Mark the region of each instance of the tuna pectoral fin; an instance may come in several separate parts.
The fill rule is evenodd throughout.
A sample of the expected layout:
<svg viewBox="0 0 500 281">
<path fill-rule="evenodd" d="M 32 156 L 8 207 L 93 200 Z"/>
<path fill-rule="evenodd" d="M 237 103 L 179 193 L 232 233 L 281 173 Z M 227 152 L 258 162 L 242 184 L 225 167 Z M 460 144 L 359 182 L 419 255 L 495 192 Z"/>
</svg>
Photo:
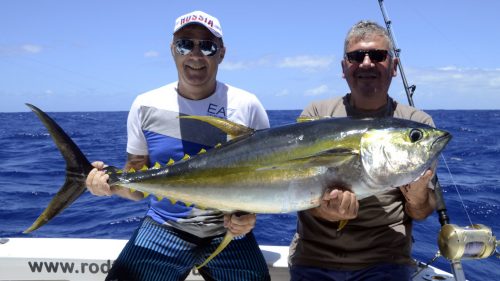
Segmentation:
<svg viewBox="0 0 500 281">
<path fill-rule="evenodd" d="M 219 245 L 216 249 L 203 263 L 196 267 L 196 269 L 199 269 L 204 266 L 217 255 L 231 242 L 234 236 L 233 235 L 231 232 L 227 231 L 223 239 Z"/>
<path fill-rule="evenodd" d="M 28 233 L 39 228 L 61 212 L 78 198 L 82 194 L 86 191 L 86 186 L 85 181 L 88 174 L 93 168 L 89 162 L 77 146 L 55 121 L 50 118 L 45 112 L 30 104 L 26 104 L 38 117 L 47 129 L 66 162 L 66 179 L 64 184 L 43 212 L 32 225 L 23 233 Z"/>
</svg>

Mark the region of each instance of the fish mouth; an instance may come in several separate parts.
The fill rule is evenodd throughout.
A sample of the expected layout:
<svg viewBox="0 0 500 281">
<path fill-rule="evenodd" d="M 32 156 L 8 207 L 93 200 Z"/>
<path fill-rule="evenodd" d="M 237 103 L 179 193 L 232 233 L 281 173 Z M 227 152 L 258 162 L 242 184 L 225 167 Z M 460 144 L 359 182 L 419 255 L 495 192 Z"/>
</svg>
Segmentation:
<svg viewBox="0 0 500 281">
<path fill-rule="evenodd" d="M 443 134 L 434 140 L 434 141 L 431 146 L 431 148 L 434 148 L 437 147 L 439 151 L 440 150 L 444 149 L 444 148 L 448 143 L 451 140 L 452 136 L 449 132 L 443 131 Z"/>
</svg>

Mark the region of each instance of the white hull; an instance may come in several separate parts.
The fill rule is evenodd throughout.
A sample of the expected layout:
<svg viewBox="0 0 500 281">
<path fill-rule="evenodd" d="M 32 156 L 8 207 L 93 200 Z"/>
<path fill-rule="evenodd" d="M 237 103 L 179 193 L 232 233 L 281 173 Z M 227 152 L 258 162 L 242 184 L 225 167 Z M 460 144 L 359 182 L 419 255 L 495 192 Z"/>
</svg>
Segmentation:
<svg viewBox="0 0 500 281">
<path fill-rule="evenodd" d="M 5 238 L 0 240 L 0 281 L 12 280 L 25 281 L 43 280 L 58 281 L 66 280 L 77 281 L 101 281 L 105 279 L 106 274 L 109 270 L 111 265 L 116 258 L 127 241 L 125 240 L 105 239 L 57 238 Z M 272 280 L 290 280 L 287 265 L 288 246 L 260 246 L 268 264 Z M 427 280 L 454 280 L 451 274 L 429 266 L 413 279 L 414 281 Z M 204 280 L 194 269 L 186 280 Z"/>
</svg>

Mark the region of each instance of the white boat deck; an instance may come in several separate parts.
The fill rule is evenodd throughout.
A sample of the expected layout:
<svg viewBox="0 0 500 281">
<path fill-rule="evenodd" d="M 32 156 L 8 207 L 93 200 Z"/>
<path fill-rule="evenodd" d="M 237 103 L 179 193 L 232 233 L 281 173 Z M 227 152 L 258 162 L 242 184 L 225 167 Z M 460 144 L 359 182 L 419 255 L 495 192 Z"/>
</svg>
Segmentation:
<svg viewBox="0 0 500 281">
<path fill-rule="evenodd" d="M 78 281 L 100 281 L 104 280 L 107 272 L 125 244 L 127 240 L 104 239 L 61 238 L 0 238 L 0 281 L 42 280 L 61 281 L 65 280 Z M 272 281 L 290 280 L 287 265 L 288 246 L 260 246 L 269 267 Z M 454 280 L 453 276 L 448 273 L 429 266 L 419 273 L 412 281 L 435 280 Z M 186 280 L 204 280 L 194 269 Z"/>
</svg>

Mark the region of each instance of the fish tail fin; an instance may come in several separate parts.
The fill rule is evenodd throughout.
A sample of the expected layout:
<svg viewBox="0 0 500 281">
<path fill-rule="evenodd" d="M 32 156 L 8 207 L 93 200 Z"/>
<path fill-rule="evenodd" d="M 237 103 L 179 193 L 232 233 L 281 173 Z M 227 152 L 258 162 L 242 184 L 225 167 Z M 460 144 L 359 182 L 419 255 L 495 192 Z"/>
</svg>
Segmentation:
<svg viewBox="0 0 500 281">
<path fill-rule="evenodd" d="M 66 177 L 65 182 L 46 208 L 31 226 L 22 233 L 28 233 L 37 229 L 46 223 L 70 205 L 80 196 L 86 191 L 86 186 L 85 182 L 88 174 L 93 168 L 93 167 L 78 147 L 56 122 L 40 109 L 30 104 L 26 104 L 37 116 L 47 129 L 66 162 Z"/>
<path fill-rule="evenodd" d="M 227 231 L 223 239 L 219 245 L 215 250 L 203 263 L 196 267 L 197 270 L 203 267 L 204 266 L 222 251 L 232 240 L 234 236 L 230 231 Z"/>
</svg>

